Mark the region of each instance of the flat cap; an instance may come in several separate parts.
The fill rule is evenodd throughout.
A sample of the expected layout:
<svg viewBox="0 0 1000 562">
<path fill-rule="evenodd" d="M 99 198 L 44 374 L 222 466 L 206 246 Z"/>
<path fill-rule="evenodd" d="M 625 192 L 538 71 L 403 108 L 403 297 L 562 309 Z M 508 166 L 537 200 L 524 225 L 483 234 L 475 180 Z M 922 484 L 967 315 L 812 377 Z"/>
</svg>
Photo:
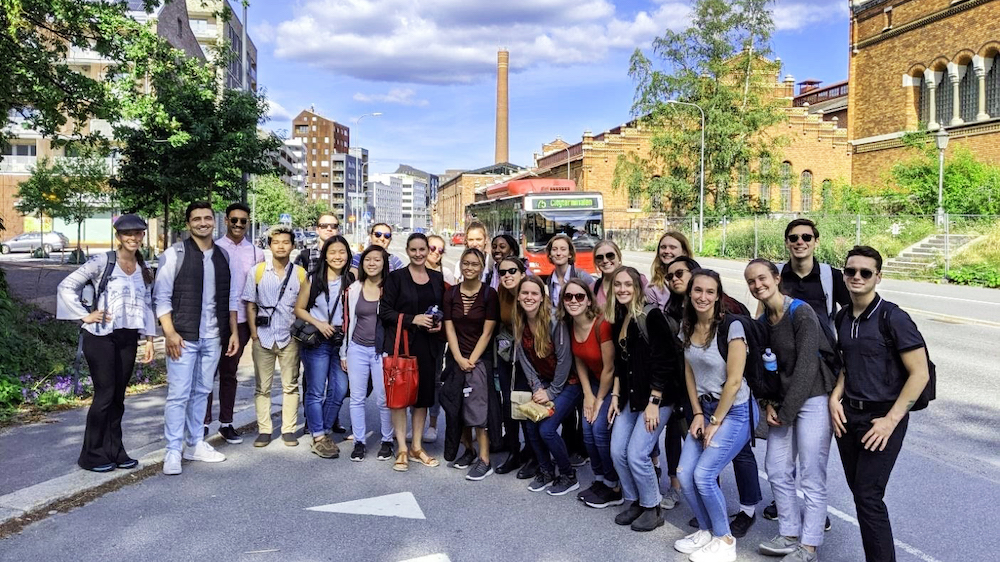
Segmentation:
<svg viewBox="0 0 1000 562">
<path fill-rule="evenodd" d="M 148 227 L 146 222 L 138 216 L 134 214 L 126 214 L 119 217 L 114 223 L 114 228 L 118 231 L 143 230 L 147 230 Z"/>
</svg>

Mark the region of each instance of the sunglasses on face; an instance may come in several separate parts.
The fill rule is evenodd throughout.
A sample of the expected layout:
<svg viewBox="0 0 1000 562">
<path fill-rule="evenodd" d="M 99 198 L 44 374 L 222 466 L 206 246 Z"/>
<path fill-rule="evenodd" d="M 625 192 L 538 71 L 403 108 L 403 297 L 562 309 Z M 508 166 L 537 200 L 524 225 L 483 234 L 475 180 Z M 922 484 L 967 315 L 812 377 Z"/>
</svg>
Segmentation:
<svg viewBox="0 0 1000 562">
<path fill-rule="evenodd" d="M 233 225 L 245 225 L 248 223 L 248 219 L 246 218 L 230 217 L 229 222 Z"/>
<path fill-rule="evenodd" d="M 875 273 L 873 270 L 867 269 L 861 269 L 850 267 L 845 267 L 843 271 L 846 278 L 852 278 L 856 276 L 856 274 L 860 273 L 862 278 L 866 280 L 871 279 Z"/>
<path fill-rule="evenodd" d="M 683 276 L 690 271 L 687 269 L 681 268 L 671 272 L 665 273 L 665 280 L 669 282 L 670 281 L 675 278 L 679 280 L 683 278 Z"/>
<path fill-rule="evenodd" d="M 439 247 L 434 245 L 430 245 L 429 247 L 429 251 L 432 252 L 438 252 L 442 255 L 444 255 L 445 251 L 445 247 Z"/>
<path fill-rule="evenodd" d="M 322 223 L 318 224 L 318 229 L 328 229 L 335 230 L 339 229 L 339 223 Z"/>
<path fill-rule="evenodd" d="M 498 269 L 498 274 L 499 272 L 500 276 L 513 275 L 519 271 L 519 269 L 515 267 L 507 269 Z"/>
<path fill-rule="evenodd" d="M 791 243 L 796 243 L 799 241 L 800 235 L 796 234 L 789 234 L 786 239 Z M 802 240 L 807 243 L 813 241 L 815 237 L 811 234 L 802 234 L 801 237 Z"/>
<path fill-rule="evenodd" d="M 585 301 L 587 297 L 586 293 L 565 293 L 564 296 L 565 301 L 568 302 L 576 301 L 581 303 Z"/>
<path fill-rule="evenodd" d="M 617 254 L 614 252 L 609 252 L 605 254 L 595 254 L 594 258 L 597 262 L 612 261 L 617 260 Z"/>
<path fill-rule="evenodd" d="M 380 238 L 391 239 L 393 233 L 389 232 L 383 232 L 377 231 L 373 233 L 373 234 L 375 238 Z"/>
</svg>

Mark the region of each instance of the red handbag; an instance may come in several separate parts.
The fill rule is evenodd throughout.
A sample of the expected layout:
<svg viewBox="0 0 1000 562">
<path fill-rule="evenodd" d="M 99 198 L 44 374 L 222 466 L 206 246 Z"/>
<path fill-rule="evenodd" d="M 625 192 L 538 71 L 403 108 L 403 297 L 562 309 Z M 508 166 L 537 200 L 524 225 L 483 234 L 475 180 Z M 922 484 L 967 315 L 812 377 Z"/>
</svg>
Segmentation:
<svg viewBox="0 0 1000 562">
<path fill-rule="evenodd" d="M 407 408 L 416 403 L 418 394 L 419 378 L 417 358 L 409 355 L 409 339 L 407 334 L 403 337 L 404 355 L 399 355 L 400 339 L 403 334 L 402 322 L 404 315 L 399 313 L 393 354 L 384 358 L 383 363 L 384 380 L 386 392 L 387 407 L 391 409 Z"/>
</svg>

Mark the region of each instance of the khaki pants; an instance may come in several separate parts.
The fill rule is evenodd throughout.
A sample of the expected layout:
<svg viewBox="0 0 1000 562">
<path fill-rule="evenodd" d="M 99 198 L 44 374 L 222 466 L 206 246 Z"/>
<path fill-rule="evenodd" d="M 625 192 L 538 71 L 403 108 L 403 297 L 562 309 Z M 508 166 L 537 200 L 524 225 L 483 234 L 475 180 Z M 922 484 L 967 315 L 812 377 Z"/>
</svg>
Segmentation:
<svg viewBox="0 0 1000 562">
<path fill-rule="evenodd" d="M 293 337 L 284 348 L 265 349 L 258 341 L 253 341 L 252 354 L 255 370 L 255 406 L 260 434 L 270 435 L 273 430 L 271 419 L 271 393 L 276 359 L 279 364 L 282 390 L 282 433 L 296 433 L 299 402 L 299 354 L 297 341 Z"/>
</svg>

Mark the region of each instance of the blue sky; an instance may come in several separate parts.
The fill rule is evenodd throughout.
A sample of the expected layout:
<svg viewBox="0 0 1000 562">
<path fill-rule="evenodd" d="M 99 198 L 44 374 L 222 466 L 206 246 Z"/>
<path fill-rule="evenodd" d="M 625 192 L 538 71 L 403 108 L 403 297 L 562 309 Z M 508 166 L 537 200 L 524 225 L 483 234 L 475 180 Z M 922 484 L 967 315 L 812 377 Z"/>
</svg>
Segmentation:
<svg viewBox="0 0 1000 562">
<path fill-rule="evenodd" d="M 652 39 L 667 29 L 680 30 L 687 26 L 690 2 L 683 0 L 504 0 L 495 3 L 478 0 L 251 0 L 249 29 L 258 49 L 258 80 L 272 102 L 270 129 L 290 130 L 290 118 L 313 103 L 319 113 L 351 127 L 352 145 L 369 148 L 372 172 L 394 171 L 401 162 L 436 174 L 450 168 L 470 169 L 492 164 L 494 153 L 496 52 L 501 46 L 510 49 L 510 162 L 530 166 L 533 153 L 558 136 L 572 143 L 579 141 L 584 129 L 599 133 L 628 121 L 635 86 L 627 74 L 629 56 L 635 48 L 648 49 Z M 848 0 L 777 0 L 774 5 L 776 28 L 772 50 L 784 63 L 783 74 L 792 74 L 797 81 L 813 77 L 827 83 L 846 79 L 848 48 Z M 357 126 L 358 115 L 382 111 L 382 117 L 367 117 Z"/>
</svg>

